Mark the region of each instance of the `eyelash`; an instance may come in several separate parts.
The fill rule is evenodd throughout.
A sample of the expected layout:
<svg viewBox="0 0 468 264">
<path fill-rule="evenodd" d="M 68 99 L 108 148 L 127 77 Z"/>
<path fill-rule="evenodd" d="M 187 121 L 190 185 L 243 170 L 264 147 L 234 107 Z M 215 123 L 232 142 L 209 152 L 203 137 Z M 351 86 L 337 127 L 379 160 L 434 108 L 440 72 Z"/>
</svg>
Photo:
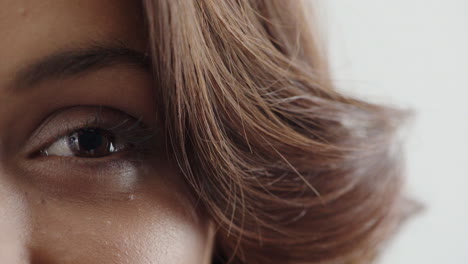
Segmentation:
<svg viewBox="0 0 468 264">
<path fill-rule="evenodd" d="M 41 145 L 40 150 L 33 156 L 45 156 L 44 151 L 57 141 L 69 136 L 76 131 L 90 129 L 96 129 L 103 130 L 110 133 L 116 138 L 120 138 L 124 140 L 126 145 L 131 146 L 129 147 L 111 154 L 107 156 L 112 156 L 121 152 L 130 152 L 133 154 L 137 154 L 136 157 L 141 158 L 151 154 L 154 148 L 151 143 L 151 139 L 155 137 L 155 132 L 144 124 L 141 119 L 137 119 L 129 116 L 123 119 L 117 124 L 110 125 L 105 123 L 110 123 L 103 118 L 99 118 L 99 114 L 95 114 L 93 118 L 85 122 L 85 124 L 79 125 L 67 123 L 65 129 L 59 133 L 55 132 L 49 132 L 49 134 L 58 133 L 51 137 L 51 139 Z M 81 157 L 74 156 L 72 157 L 61 157 L 64 158 L 83 158 Z M 98 159 L 99 157 L 93 158 Z"/>
</svg>

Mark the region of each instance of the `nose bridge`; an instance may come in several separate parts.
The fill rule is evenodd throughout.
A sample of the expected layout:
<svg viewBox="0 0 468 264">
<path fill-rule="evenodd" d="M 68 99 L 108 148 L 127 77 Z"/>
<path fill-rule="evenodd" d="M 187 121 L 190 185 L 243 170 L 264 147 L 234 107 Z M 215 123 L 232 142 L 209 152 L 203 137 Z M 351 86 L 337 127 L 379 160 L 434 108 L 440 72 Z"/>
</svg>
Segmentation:
<svg viewBox="0 0 468 264">
<path fill-rule="evenodd" d="M 29 263 L 28 258 L 28 252 L 26 248 L 28 234 L 27 227 L 27 214 L 26 205 L 24 197 L 25 194 L 11 181 L 5 171 L 0 166 L 0 263 L 23 264 Z"/>
</svg>

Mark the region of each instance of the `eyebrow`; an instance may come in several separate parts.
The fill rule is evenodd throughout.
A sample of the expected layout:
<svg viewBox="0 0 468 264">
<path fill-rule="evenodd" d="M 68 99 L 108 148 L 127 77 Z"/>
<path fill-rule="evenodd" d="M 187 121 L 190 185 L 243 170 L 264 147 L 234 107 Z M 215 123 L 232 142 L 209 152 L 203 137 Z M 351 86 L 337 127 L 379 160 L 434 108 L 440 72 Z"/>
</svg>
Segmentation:
<svg viewBox="0 0 468 264">
<path fill-rule="evenodd" d="M 120 45 L 96 45 L 85 48 L 81 48 L 57 52 L 30 64 L 21 69 L 15 77 L 13 82 L 13 86 L 19 89 L 36 85 L 46 80 L 61 79 L 78 75 L 84 73 L 97 70 L 114 65 L 127 65 L 139 67 L 145 70 L 149 70 L 150 66 L 150 58 L 148 54 Z"/>
</svg>

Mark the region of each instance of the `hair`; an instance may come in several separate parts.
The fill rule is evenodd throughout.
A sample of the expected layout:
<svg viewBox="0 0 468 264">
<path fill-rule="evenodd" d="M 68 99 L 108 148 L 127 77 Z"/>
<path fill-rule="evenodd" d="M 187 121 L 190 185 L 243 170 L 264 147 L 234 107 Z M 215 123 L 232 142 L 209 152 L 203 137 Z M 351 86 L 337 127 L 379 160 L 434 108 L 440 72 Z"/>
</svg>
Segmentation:
<svg viewBox="0 0 468 264">
<path fill-rule="evenodd" d="M 394 231 L 403 214 L 401 189 L 402 179 L 401 156 L 395 135 L 405 113 L 399 110 L 354 99 L 336 90 L 329 75 L 327 62 L 309 18 L 311 14 L 300 1 L 270 0 L 145 0 L 144 4 L 147 22 L 155 86 L 156 102 L 169 146 L 186 180 L 210 217 L 217 225 L 214 263 L 294 263 L 367 263 L 372 261 L 384 242 Z"/>
</svg>

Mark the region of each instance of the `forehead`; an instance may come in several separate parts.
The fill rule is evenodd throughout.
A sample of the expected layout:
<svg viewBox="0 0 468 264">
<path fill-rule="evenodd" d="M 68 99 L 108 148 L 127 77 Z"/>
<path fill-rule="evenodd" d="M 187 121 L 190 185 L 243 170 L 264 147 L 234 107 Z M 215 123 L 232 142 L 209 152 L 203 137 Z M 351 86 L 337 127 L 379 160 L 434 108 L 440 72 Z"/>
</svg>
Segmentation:
<svg viewBox="0 0 468 264">
<path fill-rule="evenodd" d="M 133 48 L 138 49 L 144 48 L 142 15 L 139 1 L 131 0 L 39 0 L 0 0 L 0 86 L 14 75 L 16 69 L 31 61 L 57 51 L 95 42 L 120 41 Z"/>
</svg>

